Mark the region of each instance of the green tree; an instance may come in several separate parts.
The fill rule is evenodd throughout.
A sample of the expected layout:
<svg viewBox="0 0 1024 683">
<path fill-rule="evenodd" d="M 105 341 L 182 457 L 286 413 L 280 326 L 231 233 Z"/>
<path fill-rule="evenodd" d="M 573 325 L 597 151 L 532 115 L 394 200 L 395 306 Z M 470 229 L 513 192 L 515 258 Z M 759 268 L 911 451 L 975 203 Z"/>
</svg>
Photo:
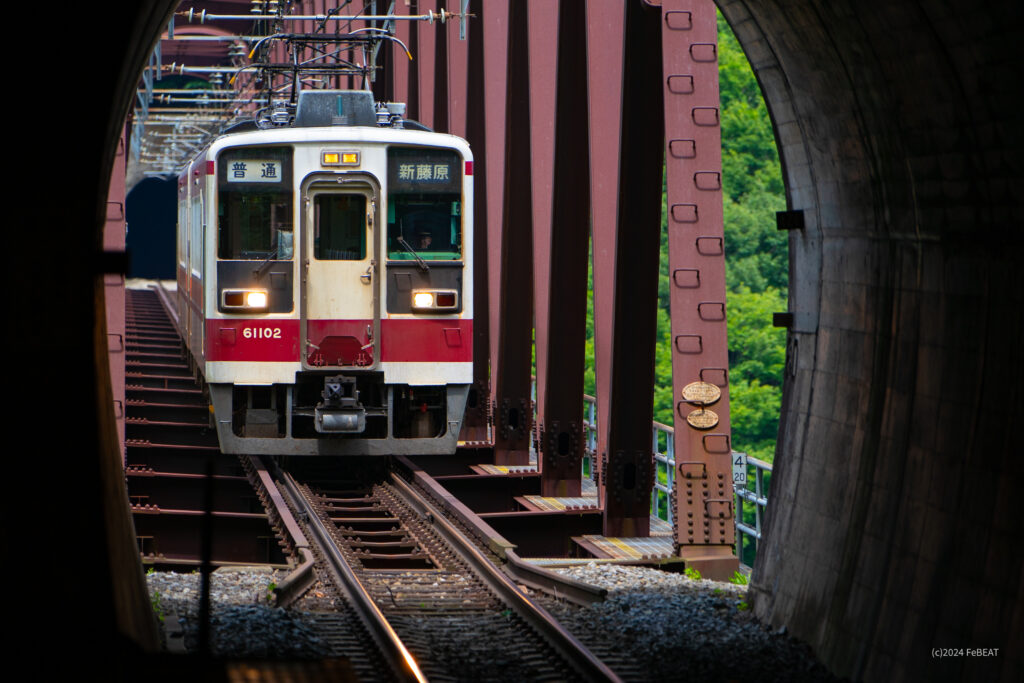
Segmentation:
<svg viewBox="0 0 1024 683">
<path fill-rule="evenodd" d="M 729 292 L 729 362 L 731 375 L 779 388 L 785 359 L 785 335 L 783 329 L 771 327 L 772 314 L 786 305 L 785 297 L 778 289 L 769 288 L 762 292 L 753 292 L 744 285 L 738 291 Z"/>
<path fill-rule="evenodd" d="M 723 157 L 723 192 L 730 378 L 730 411 L 734 447 L 762 460 L 773 461 L 781 399 L 782 372 L 785 360 L 785 330 L 771 327 L 772 313 L 785 310 L 788 285 L 788 246 L 786 234 L 775 229 L 775 212 L 785 209 L 784 189 L 773 130 L 756 78 L 732 31 L 719 14 L 719 62 Z"/>
</svg>

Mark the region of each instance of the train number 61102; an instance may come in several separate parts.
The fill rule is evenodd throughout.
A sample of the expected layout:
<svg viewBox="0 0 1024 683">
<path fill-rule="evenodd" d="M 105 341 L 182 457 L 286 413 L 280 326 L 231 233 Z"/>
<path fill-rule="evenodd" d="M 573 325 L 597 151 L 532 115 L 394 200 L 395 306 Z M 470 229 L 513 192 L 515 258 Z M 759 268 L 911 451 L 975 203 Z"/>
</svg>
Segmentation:
<svg viewBox="0 0 1024 683">
<path fill-rule="evenodd" d="M 281 328 L 274 328 L 262 327 L 254 328 L 248 327 L 243 329 L 242 336 L 247 339 L 280 339 L 282 335 L 282 331 Z"/>
</svg>

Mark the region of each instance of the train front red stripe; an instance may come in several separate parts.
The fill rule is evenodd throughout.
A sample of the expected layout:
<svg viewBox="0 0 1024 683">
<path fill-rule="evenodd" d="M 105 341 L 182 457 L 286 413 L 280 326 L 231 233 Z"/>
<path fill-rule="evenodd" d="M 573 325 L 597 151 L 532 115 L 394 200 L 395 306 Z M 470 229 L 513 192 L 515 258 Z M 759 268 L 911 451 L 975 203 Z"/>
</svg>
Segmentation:
<svg viewBox="0 0 1024 683">
<path fill-rule="evenodd" d="M 206 361 L 285 362 L 293 362 L 298 360 L 299 346 L 299 320 L 295 319 L 206 319 Z"/>
<path fill-rule="evenodd" d="M 472 320 L 424 318 L 404 318 L 382 320 L 382 335 L 381 360 L 387 362 L 472 362 Z"/>
<path fill-rule="evenodd" d="M 296 319 L 206 319 L 206 361 L 293 362 L 300 360 L 300 321 Z M 380 360 L 386 362 L 472 362 L 472 320 L 453 319 L 418 318 L 414 319 L 386 319 L 381 322 Z M 356 325 L 362 330 L 369 321 L 324 321 L 312 321 L 318 329 Z"/>
</svg>

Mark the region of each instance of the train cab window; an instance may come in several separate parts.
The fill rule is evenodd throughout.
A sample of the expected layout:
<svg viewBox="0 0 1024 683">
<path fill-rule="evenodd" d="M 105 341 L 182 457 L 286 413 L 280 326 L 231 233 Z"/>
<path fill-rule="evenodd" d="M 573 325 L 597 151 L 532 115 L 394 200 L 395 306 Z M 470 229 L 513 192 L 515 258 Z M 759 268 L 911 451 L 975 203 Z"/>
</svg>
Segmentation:
<svg viewBox="0 0 1024 683">
<path fill-rule="evenodd" d="M 294 253 L 291 148 L 237 148 L 224 151 L 218 159 L 218 258 L 226 260 L 292 260 Z"/>
<path fill-rule="evenodd" d="M 322 193 L 314 197 L 314 223 L 313 250 L 315 258 L 321 260 L 362 260 L 366 258 L 367 250 L 367 200 L 365 195 L 355 194 Z"/>
<path fill-rule="evenodd" d="M 388 209 L 388 258 L 392 260 L 415 260 L 414 253 L 427 260 L 457 260 L 461 258 L 461 197 L 457 195 L 392 194 L 389 198 Z"/>
<path fill-rule="evenodd" d="M 388 151 L 387 244 L 388 260 L 458 260 L 462 258 L 462 158 L 456 151 L 448 149 L 390 147 Z"/>
</svg>

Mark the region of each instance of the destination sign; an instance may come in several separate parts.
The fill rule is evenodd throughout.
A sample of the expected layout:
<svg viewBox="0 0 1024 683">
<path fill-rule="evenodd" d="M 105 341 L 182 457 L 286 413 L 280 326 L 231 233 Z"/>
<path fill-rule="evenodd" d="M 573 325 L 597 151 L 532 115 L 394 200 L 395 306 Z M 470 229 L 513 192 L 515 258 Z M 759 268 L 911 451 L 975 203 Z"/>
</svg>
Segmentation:
<svg viewBox="0 0 1024 683">
<path fill-rule="evenodd" d="M 388 179 L 390 192 L 445 193 L 454 193 L 461 192 L 462 171 L 462 161 L 460 156 L 452 150 L 445 150 L 418 148 L 388 148 Z"/>
<path fill-rule="evenodd" d="M 229 161 L 226 170 L 226 178 L 229 183 L 274 183 L 281 182 L 283 177 L 282 170 L 282 162 L 277 160 L 261 159 L 237 159 Z"/>
</svg>

